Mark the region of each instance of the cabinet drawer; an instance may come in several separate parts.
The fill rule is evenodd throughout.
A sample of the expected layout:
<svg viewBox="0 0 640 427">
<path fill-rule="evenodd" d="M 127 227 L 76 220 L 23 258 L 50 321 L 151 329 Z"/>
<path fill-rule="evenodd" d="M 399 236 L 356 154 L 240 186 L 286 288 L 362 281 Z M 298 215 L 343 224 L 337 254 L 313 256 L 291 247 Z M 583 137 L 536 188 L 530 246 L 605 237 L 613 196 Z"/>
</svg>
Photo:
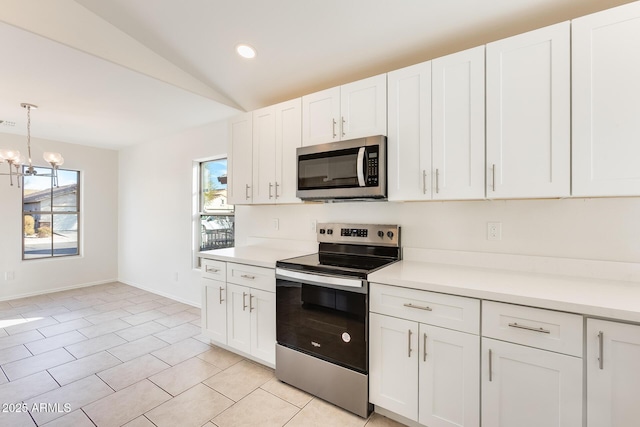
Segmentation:
<svg viewBox="0 0 640 427">
<path fill-rule="evenodd" d="M 225 262 L 203 258 L 201 263 L 202 277 L 222 281 L 226 281 L 226 269 Z"/>
<path fill-rule="evenodd" d="M 227 263 L 227 282 L 250 287 L 257 289 L 261 289 L 270 292 L 275 292 L 275 273 L 274 269 L 259 267 L 248 265 L 231 263 Z"/>
<path fill-rule="evenodd" d="M 482 335 L 488 337 L 575 356 L 582 357 L 583 331 L 583 318 L 579 315 L 560 312 L 549 310 L 488 301 L 483 301 L 482 326 Z"/>
<path fill-rule="evenodd" d="M 370 290 L 371 299 L 370 304 L 370 310 L 374 312 L 415 321 L 431 325 L 439 326 L 468 333 L 479 334 L 480 301 L 476 299 L 405 288 L 372 283 Z"/>
</svg>

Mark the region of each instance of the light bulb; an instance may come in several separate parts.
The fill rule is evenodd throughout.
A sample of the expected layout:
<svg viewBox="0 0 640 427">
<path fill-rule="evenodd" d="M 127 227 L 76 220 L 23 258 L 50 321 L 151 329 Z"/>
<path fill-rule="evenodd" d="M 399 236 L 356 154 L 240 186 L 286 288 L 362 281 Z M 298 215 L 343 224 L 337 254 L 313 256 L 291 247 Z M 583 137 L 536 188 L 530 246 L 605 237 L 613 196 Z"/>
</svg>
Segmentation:
<svg viewBox="0 0 640 427">
<path fill-rule="evenodd" d="M 250 59 L 255 57 L 256 55 L 256 50 L 252 47 L 248 45 L 244 44 L 241 44 L 236 46 L 236 50 L 238 54 L 244 58 Z"/>
<path fill-rule="evenodd" d="M 6 149 L 0 149 L 0 157 L 4 159 L 5 160 L 10 161 L 12 162 L 16 160 L 20 157 L 20 153 L 18 150 Z"/>
<path fill-rule="evenodd" d="M 49 163 L 52 164 L 58 165 L 62 164 L 63 160 L 62 156 L 60 153 L 50 152 L 44 152 L 43 155 L 44 160 Z"/>
</svg>

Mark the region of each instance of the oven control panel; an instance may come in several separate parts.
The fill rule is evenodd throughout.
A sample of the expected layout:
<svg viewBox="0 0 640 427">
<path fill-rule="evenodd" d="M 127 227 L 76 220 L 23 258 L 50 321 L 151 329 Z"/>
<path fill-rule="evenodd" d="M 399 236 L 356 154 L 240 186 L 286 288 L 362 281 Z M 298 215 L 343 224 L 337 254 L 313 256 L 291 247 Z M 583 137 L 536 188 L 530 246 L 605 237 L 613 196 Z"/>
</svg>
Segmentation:
<svg viewBox="0 0 640 427">
<path fill-rule="evenodd" d="M 397 225 L 381 225 L 377 224 L 371 225 L 355 224 L 333 223 L 319 223 L 317 226 L 317 241 L 323 243 L 345 243 L 352 244 L 373 245 L 390 246 L 399 247 L 400 243 L 400 227 Z"/>
</svg>

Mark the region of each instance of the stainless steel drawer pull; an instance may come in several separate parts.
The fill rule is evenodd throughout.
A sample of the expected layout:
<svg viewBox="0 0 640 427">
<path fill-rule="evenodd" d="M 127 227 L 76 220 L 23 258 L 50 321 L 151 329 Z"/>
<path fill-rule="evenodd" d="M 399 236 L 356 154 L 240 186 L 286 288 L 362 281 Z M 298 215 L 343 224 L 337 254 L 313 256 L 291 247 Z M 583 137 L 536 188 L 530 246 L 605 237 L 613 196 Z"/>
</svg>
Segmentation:
<svg viewBox="0 0 640 427">
<path fill-rule="evenodd" d="M 439 191 L 439 169 L 436 169 L 436 192 L 438 195 Z"/>
<path fill-rule="evenodd" d="M 426 194 L 427 189 L 426 184 L 426 170 L 423 170 L 422 178 L 423 188 L 423 194 Z"/>
<path fill-rule="evenodd" d="M 495 164 L 493 164 L 492 167 L 492 191 L 496 192 L 495 177 Z"/>
<path fill-rule="evenodd" d="M 243 311 L 246 311 L 247 306 L 246 301 L 246 299 L 247 293 L 243 292 Z"/>
<path fill-rule="evenodd" d="M 278 189 L 279 185 L 278 182 L 275 182 L 275 198 L 277 199 L 279 196 Z"/>
<path fill-rule="evenodd" d="M 599 369 L 603 371 L 604 363 L 604 347 L 603 349 L 604 344 L 603 339 L 603 335 L 604 335 L 602 331 L 601 330 L 598 334 L 599 348 L 599 355 L 598 359 L 599 363 Z"/>
<path fill-rule="evenodd" d="M 332 118 L 333 134 L 333 138 L 335 139 L 337 135 L 336 132 L 336 122 L 335 117 L 333 120 Z"/>
<path fill-rule="evenodd" d="M 269 184 L 268 198 L 271 199 L 273 198 L 272 191 L 273 185 L 270 181 Z"/>
<path fill-rule="evenodd" d="M 249 297 L 249 309 L 251 313 L 253 311 L 255 307 L 252 304 L 252 300 L 254 296 L 250 294 Z"/>
<path fill-rule="evenodd" d="M 224 288 L 223 287 L 219 287 L 219 303 L 222 304 L 224 302 L 223 295 Z"/>
<path fill-rule="evenodd" d="M 415 305 L 411 303 L 407 303 L 403 304 L 405 307 L 418 309 L 428 311 L 432 311 L 434 310 L 430 307 L 426 306 L 421 306 Z"/>
<path fill-rule="evenodd" d="M 489 349 L 489 380 L 491 383 L 492 379 L 493 372 L 492 369 L 492 351 L 493 350 Z"/>
<path fill-rule="evenodd" d="M 244 278 L 252 280 L 255 279 L 255 276 L 250 275 L 246 274 L 242 274 L 241 277 Z"/>
<path fill-rule="evenodd" d="M 205 269 L 205 271 L 209 273 L 209 272 L 216 273 L 220 271 L 220 269 L 215 268 L 208 266 L 206 266 Z"/>
<path fill-rule="evenodd" d="M 519 325 L 518 323 L 509 323 L 508 326 L 511 327 L 515 328 L 528 330 L 530 331 L 548 334 L 552 333 L 551 332 L 550 330 L 547 330 L 541 327 L 539 328 L 532 327 L 523 325 Z"/>
<path fill-rule="evenodd" d="M 427 362 L 426 361 L 427 355 L 427 335 L 428 334 L 424 333 L 423 338 L 423 361 Z"/>
<path fill-rule="evenodd" d="M 249 189 L 250 187 L 247 183 L 245 186 L 245 199 L 248 200 L 250 198 L 249 193 Z"/>
<path fill-rule="evenodd" d="M 411 356 L 411 350 L 412 352 L 411 345 L 411 338 L 412 332 L 409 328 L 408 333 L 408 355 L 409 359 Z"/>
<path fill-rule="evenodd" d="M 342 117 L 342 121 L 341 130 L 342 136 L 343 136 L 347 135 L 345 133 L 345 129 L 344 131 L 346 122 L 344 118 L 345 117 Z"/>
</svg>

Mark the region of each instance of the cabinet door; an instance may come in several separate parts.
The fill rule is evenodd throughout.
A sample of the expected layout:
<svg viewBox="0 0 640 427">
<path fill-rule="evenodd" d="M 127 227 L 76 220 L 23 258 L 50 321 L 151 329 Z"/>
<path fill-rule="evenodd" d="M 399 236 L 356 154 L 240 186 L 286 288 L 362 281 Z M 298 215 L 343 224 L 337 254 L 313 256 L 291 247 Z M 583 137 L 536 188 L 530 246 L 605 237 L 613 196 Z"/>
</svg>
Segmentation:
<svg viewBox="0 0 640 427">
<path fill-rule="evenodd" d="M 479 336 L 437 327 L 420 324 L 419 341 L 420 345 L 419 358 L 419 423 L 431 427 L 480 426 L 480 373 L 479 369 L 480 341 Z"/>
<path fill-rule="evenodd" d="M 397 201 L 412 200 L 431 200 L 431 62 L 426 62 L 388 73 L 388 124 L 389 128 L 388 141 L 388 199 Z"/>
<path fill-rule="evenodd" d="M 582 359 L 565 355 L 486 338 L 482 338 L 482 425 L 496 427 L 582 427 Z"/>
<path fill-rule="evenodd" d="M 640 63 L 637 56 L 640 51 L 640 3 L 636 2 L 580 18 L 572 21 L 572 90 L 573 125 L 572 166 L 572 195 L 577 196 L 640 196 L 640 169 L 638 161 L 640 157 L 640 101 Z"/>
<path fill-rule="evenodd" d="M 249 308 L 250 288 L 245 287 L 229 283 L 227 283 L 227 344 L 232 347 L 249 354 L 251 349 L 251 316 Z"/>
<path fill-rule="evenodd" d="M 256 357 L 265 361 L 271 364 L 275 364 L 276 325 L 275 304 L 275 293 L 252 289 L 250 291 L 250 305 L 249 309 L 251 313 L 251 354 Z"/>
<path fill-rule="evenodd" d="M 340 88 L 336 87 L 308 95 L 302 97 L 302 117 L 303 121 L 302 128 L 303 129 L 302 142 L 304 146 L 327 143 L 340 140 L 339 130 L 340 126 L 339 120 L 340 116 Z"/>
<path fill-rule="evenodd" d="M 570 33 L 568 21 L 488 44 L 486 48 L 486 112 L 487 198 L 565 197 L 569 195 L 570 167 Z"/>
<path fill-rule="evenodd" d="M 369 381 L 369 402 L 417 422 L 418 415 L 418 324 L 411 321 L 370 313 L 370 349 L 369 360 L 370 364 Z"/>
<path fill-rule="evenodd" d="M 229 182 L 228 185 L 228 203 L 233 205 L 238 204 L 251 204 L 252 180 L 252 113 L 244 113 L 234 118 L 229 121 L 228 171 Z"/>
<path fill-rule="evenodd" d="M 341 86 L 340 125 L 340 133 L 339 137 L 343 140 L 370 136 L 387 134 L 387 75 L 383 74 Z"/>
<path fill-rule="evenodd" d="M 302 145 L 302 115 L 301 98 L 275 105 L 276 139 L 276 157 L 275 162 L 276 178 L 275 197 L 277 203 L 298 203 L 302 201 L 296 197 L 297 179 L 297 166 L 296 149 Z"/>
<path fill-rule="evenodd" d="M 640 408 L 637 389 L 640 382 L 640 326 L 593 319 L 587 319 L 587 423 L 588 427 L 636 427 L 640 419 Z"/>
<path fill-rule="evenodd" d="M 253 111 L 253 183 L 252 204 L 264 204 L 275 203 L 276 163 L 276 133 L 275 110 L 272 106 Z"/>
<path fill-rule="evenodd" d="M 431 190 L 434 199 L 483 199 L 485 194 L 485 115 L 484 46 L 474 48 L 432 60 L 432 152 L 433 156 L 432 165 Z"/>
<path fill-rule="evenodd" d="M 206 278 L 202 278 L 201 281 L 203 294 L 202 299 L 203 303 L 202 312 L 202 328 L 206 335 L 210 339 L 220 343 L 226 344 L 227 331 L 226 288 L 226 283 Z"/>
</svg>

